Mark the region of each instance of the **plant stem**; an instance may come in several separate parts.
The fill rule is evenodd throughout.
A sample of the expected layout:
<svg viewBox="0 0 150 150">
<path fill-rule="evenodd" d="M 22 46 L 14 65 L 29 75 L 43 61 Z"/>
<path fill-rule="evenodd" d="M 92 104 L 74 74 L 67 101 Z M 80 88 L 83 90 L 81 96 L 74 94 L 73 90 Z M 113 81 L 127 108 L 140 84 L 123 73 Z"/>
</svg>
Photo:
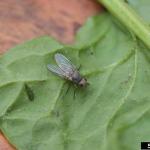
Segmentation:
<svg viewBox="0 0 150 150">
<path fill-rule="evenodd" d="M 136 14 L 136 13 L 125 1 L 121 0 L 99 0 L 99 2 L 100 2 L 113 14 L 130 30 L 140 39 L 144 42 L 146 46 L 150 49 L 150 28 L 140 16 Z"/>
</svg>

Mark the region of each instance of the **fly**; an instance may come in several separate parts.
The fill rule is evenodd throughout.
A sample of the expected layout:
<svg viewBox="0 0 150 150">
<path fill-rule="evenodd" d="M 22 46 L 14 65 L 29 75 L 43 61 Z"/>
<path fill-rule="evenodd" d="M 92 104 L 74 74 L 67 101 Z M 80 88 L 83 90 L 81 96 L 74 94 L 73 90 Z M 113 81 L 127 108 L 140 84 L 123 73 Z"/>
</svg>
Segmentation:
<svg viewBox="0 0 150 150">
<path fill-rule="evenodd" d="M 86 79 L 87 78 L 85 78 L 82 76 L 80 74 L 78 70 L 75 66 L 76 65 L 73 65 L 69 59 L 68 59 L 63 55 L 59 53 L 56 53 L 54 57 L 57 64 L 57 65 L 48 64 L 47 67 L 49 71 L 50 69 L 50 71 L 64 79 L 68 80 L 81 87 L 85 87 L 88 83 Z"/>
</svg>

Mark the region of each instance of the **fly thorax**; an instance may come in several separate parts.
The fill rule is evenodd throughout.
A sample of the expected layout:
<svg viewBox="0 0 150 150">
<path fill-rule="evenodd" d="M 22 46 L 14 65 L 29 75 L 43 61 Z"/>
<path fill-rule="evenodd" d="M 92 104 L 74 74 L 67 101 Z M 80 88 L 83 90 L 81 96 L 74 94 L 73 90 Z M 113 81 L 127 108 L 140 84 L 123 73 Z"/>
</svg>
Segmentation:
<svg viewBox="0 0 150 150">
<path fill-rule="evenodd" d="M 72 81 L 78 84 L 81 80 L 82 79 L 78 71 L 75 71 L 72 75 Z"/>
</svg>

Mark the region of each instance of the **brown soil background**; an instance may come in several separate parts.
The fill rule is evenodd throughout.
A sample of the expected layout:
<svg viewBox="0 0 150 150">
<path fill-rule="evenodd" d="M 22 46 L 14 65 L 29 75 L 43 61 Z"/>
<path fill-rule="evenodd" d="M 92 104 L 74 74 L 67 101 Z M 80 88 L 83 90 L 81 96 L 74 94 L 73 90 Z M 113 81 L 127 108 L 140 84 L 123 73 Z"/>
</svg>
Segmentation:
<svg viewBox="0 0 150 150">
<path fill-rule="evenodd" d="M 102 11 L 102 7 L 94 0 L 2 0 L 0 3 L 0 54 L 2 54 L 8 50 L 8 49 L 24 42 L 27 40 L 30 40 L 37 37 L 45 35 L 49 35 L 64 43 L 72 43 L 74 40 L 74 36 L 77 31 L 83 24 L 89 16 L 94 15 Z M 15 150 L 15 148 L 9 144 L 6 138 L 0 132 L 0 150 Z"/>
</svg>

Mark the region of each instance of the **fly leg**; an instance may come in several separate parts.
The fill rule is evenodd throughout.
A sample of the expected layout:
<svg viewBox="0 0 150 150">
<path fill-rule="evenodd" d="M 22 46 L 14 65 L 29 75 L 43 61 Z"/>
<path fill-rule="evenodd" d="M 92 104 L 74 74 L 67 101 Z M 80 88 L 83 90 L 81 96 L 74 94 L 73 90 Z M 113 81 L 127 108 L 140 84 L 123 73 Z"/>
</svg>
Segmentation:
<svg viewBox="0 0 150 150">
<path fill-rule="evenodd" d="M 62 99 L 64 99 L 64 98 L 67 94 L 69 91 L 70 87 L 70 83 L 67 82 L 69 81 L 65 81 L 64 86 L 64 88 L 66 84 L 67 86 L 67 90 L 64 91 L 66 92 L 62 92 L 65 94 L 62 95 Z"/>
<path fill-rule="evenodd" d="M 78 88 L 76 84 L 75 86 L 73 98 L 74 100 L 76 97 L 76 93 Z"/>
<path fill-rule="evenodd" d="M 70 87 L 70 83 L 69 82 L 67 89 L 65 93 L 66 96 L 69 91 Z"/>
<path fill-rule="evenodd" d="M 77 70 L 79 71 L 81 68 L 81 64 L 80 64 Z"/>
</svg>

